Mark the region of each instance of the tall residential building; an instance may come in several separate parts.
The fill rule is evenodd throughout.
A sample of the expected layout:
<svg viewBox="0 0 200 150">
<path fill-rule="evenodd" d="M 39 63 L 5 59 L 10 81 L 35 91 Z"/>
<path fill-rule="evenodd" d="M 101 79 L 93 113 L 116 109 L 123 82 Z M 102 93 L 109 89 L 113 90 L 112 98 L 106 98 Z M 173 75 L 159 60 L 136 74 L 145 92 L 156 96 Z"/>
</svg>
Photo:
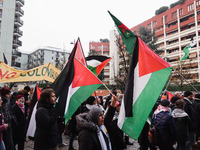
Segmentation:
<svg viewBox="0 0 200 150">
<path fill-rule="evenodd" d="M 107 42 L 90 42 L 89 45 L 89 51 L 91 52 L 88 52 L 94 54 L 99 55 L 104 55 L 109 57 L 110 54 L 109 49 L 109 41 L 105 41 Z M 110 73 L 109 62 L 104 68 L 104 77 L 103 81 L 105 84 L 109 84 L 110 80 Z"/>
<path fill-rule="evenodd" d="M 3 53 L 4 53 L 7 59 L 9 65 L 13 66 L 14 67 L 20 68 L 20 65 L 21 67 L 19 56 L 20 58 L 21 54 L 18 50 L 19 47 L 22 46 L 22 42 L 18 39 L 22 36 L 23 32 L 19 28 L 23 26 L 23 20 L 22 22 L 21 18 L 24 14 L 24 12 L 22 9 L 22 8 L 24 4 L 24 0 L 0 0 L 0 61 L 3 61 Z"/>
<path fill-rule="evenodd" d="M 177 68 L 181 58 L 184 56 L 183 48 L 189 44 L 192 37 L 196 42 L 197 40 L 197 45 L 190 50 L 189 59 L 181 63 L 182 71 L 187 73 L 186 74 L 187 81 L 195 81 L 200 82 L 200 66 L 199 53 L 200 49 L 199 46 L 200 36 L 199 38 L 200 30 L 200 0 L 186 0 L 182 3 L 178 4 L 162 13 L 153 17 L 134 27 L 131 30 L 137 34 L 137 32 L 140 26 L 143 26 L 155 31 L 155 35 L 158 39 L 157 44 L 159 50 L 163 50 L 161 57 L 169 62 L 173 68 Z M 173 76 L 175 80 L 181 77 L 174 72 L 173 71 Z"/>
<path fill-rule="evenodd" d="M 26 69 L 31 69 L 45 64 L 50 62 L 51 63 L 57 68 L 61 70 L 65 64 L 68 58 L 70 53 L 65 50 L 59 48 L 51 47 L 45 46 L 47 47 L 40 47 L 35 50 L 32 52 L 28 54 L 26 53 L 22 53 L 21 59 L 22 65 L 21 69 L 28 70 Z"/>
</svg>

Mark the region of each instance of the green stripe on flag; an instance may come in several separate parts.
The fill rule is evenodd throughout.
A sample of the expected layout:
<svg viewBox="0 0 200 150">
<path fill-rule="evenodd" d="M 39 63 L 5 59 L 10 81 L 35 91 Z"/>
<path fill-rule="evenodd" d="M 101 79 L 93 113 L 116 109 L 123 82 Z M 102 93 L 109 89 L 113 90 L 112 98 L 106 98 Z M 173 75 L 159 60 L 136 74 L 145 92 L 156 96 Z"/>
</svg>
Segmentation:
<svg viewBox="0 0 200 150">
<path fill-rule="evenodd" d="M 99 88 L 102 84 L 92 84 L 94 85 L 82 86 L 71 96 L 67 112 L 64 117 L 65 117 L 65 123 L 67 123 L 67 122 L 74 113 L 78 108 L 81 104 L 82 103 L 90 96 L 91 96 L 94 91 Z"/>
<path fill-rule="evenodd" d="M 97 77 L 96 67 L 91 67 L 93 66 L 88 65 L 89 70 L 91 70 Z"/>
<path fill-rule="evenodd" d="M 131 137 L 135 139 L 137 139 L 138 138 L 149 115 L 156 101 L 164 87 L 165 84 L 171 72 L 172 68 L 170 66 L 169 68 L 163 69 L 155 72 L 151 74 L 151 76 L 147 84 L 142 92 L 136 101 L 133 107 L 133 117 L 130 117 L 126 118 L 122 128 L 123 131 Z"/>
</svg>

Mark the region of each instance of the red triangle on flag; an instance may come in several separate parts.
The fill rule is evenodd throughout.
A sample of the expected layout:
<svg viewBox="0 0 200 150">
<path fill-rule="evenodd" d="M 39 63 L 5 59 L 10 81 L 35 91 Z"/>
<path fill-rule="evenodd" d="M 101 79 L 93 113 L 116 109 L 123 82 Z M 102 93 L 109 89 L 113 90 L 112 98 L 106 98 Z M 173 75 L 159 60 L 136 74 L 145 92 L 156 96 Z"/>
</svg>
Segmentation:
<svg viewBox="0 0 200 150">
<path fill-rule="evenodd" d="M 81 43 L 79 37 L 76 43 L 77 44 L 75 56 L 74 57 L 80 61 L 83 65 L 87 66 L 86 59 L 85 61 L 85 56 L 83 51 Z"/>
<path fill-rule="evenodd" d="M 139 77 L 143 76 L 144 75 L 158 71 L 162 69 L 170 67 L 170 65 L 164 60 L 150 49 L 140 38 L 138 38 L 139 46 L 139 55 L 138 59 L 139 63 Z"/>
<path fill-rule="evenodd" d="M 97 75 L 97 77 L 100 73 L 111 59 L 110 57 L 109 59 L 108 59 L 104 61 L 99 65 L 98 65 L 96 69 Z"/>
<path fill-rule="evenodd" d="M 171 99 L 174 95 L 171 93 L 167 91 L 168 98 L 171 103 Z"/>
<path fill-rule="evenodd" d="M 100 80 L 85 66 L 80 62 L 74 58 L 74 76 L 72 85 L 72 89 L 73 88 L 81 86 L 84 86 L 96 84 L 102 84 Z"/>
<path fill-rule="evenodd" d="M 41 90 L 36 84 L 36 88 L 37 92 L 36 90 L 37 94 L 37 100 L 39 100 L 41 94 Z"/>
</svg>

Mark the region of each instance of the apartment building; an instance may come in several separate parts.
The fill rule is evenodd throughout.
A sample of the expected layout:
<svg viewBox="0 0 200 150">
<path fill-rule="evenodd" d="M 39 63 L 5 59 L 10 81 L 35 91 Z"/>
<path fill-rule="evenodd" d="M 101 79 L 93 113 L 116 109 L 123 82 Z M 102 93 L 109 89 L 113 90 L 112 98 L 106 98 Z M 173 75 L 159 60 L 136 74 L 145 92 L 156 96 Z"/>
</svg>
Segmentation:
<svg viewBox="0 0 200 150">
<path fill-rule="evenodd" d="M 193 82 L 195 81 L 200 82 L 200 69 L 199 51 L 200 51 L 199 47 L 199 43 L 200 37 L 199 39 L 200 29 L 200 1 L 195 0 L 185 0 L 184 2 L 173 7 L 160 14 L 155 16 L 130 29 L 137 34 L 139 26 L 143 26 L 155 32 L 155 36 L 158 38 L 157 42 L 158 50 L 162 50 L 164 52 L 160 56 L 164 59 L 168 61 L 175 70 L 178 66 L 180 60 L 184 55 L 183 48 L 189 44 L 192 38 L 197 41 L 197 45 L 190 50 L 189 58 L 181 63 L 182 72 L 186 72 L 185 76 L 187 79 L 187 81 Z M 173 77 L 175 80 L 181 77 L 177 73 L 173 71 Z"/>
<path fill-rule="evenodd" d="M 21 43 L 20 38 L 23 34 L 23 33 L 20 29 L 23 25 L 23 20 L 22 22 L 21 18 L 24 14 L 24 12 L 22 9 L 22 8 L 24 5 L 24 0 L 0 0 L 0 61 L 3 61 L 3 53 L 4 53 L 9 65 L 13 67 L 20 68 L 21 66 L 20 59 L 21 53 L 18 51 L 20 46 L 22 46 L 22 41 Z"/>
<path fill-rule="evenodd" d="M 51 63 L 57 68 L 61 70 L 65 64 L 68 59 L 70 53 L 63 49 L 53 47 L 45 46 L 44 47 L 40 47 L 35 50 L 32 52 L 28 54 L 26 53 L 22 53 L 21 57 L 21 61 L 22 65 L 21 69 L 25 70 L 34 68 L 45 64 L 50 62 Z"/>
<path fill-rule="evenodd" d="M 109 41 L 103 42 L 103 41 L 101 42 L 89 42 L 89 51 L 91 52 L 88 52 L 96 55 L 104 55 L 109 57 L 110 54 L 109 49 Z M 105 84 L 109 84 L 110 80 L 110 71 L 109 64 L 111 63 L 108 63 L 104 68 L 104 77 L 103 81 Z"/>
</svg>

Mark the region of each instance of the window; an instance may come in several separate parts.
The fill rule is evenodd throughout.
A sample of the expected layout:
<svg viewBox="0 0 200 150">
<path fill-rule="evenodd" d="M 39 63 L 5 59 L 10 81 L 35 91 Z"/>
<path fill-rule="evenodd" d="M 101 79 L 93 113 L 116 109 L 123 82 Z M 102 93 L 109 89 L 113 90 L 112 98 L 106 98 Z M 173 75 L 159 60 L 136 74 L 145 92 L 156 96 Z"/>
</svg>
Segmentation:
<svg viewBox="0 0 200 150">
<path fill-rule="evenodd" d="M 179 16 L 183 15 L 183 9 L 181 9 L 183 8 L 179 9 Z"/>
<path fill-rule="evenodd" d="M 194 4 L 190 4 L 189 6 L 188 4 L 188 12 L 194 10 Z"/>
<path fill-rule="evenodd" d="M 172 13 L 172 19 L 175 19 L 177 16 L 177 12 L 176 11 Z"/>
<path fill-rule="evenodd" d="M 157 25 L 157 21 L 154 21 L 153 23 L 153 27 L 155 27 Z"/>
<path fill-rule="evenodd" d="M 3 3 L 4 2 L 0 1 L 0 7 L 3 7 Z"/>
<path fill-rule="evenodd" d="M 2 18 L 2 10 L 0 8 L 0 18 Z"/>
<path fill-rule="evenodd" d="M 169 21 L 168 20 L 168 16 L 165 16 L 165 22 Z"/>
</svg>

